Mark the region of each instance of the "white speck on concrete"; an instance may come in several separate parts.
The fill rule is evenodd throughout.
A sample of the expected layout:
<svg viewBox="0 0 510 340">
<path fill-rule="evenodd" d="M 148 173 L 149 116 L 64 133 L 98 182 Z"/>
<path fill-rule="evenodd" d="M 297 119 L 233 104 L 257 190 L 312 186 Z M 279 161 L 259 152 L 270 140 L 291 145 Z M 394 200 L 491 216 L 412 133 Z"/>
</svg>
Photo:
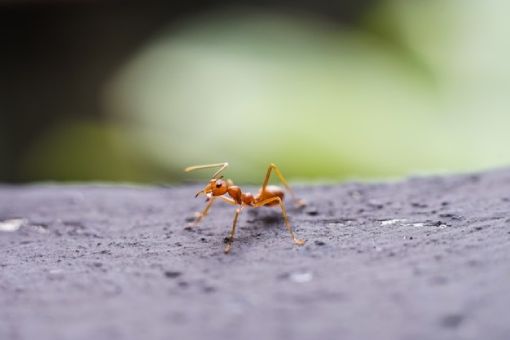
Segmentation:
<svg viewBox="0 0 510 340">
<path fill-rule="evenodd" d="M 296 283 L 305 283 L 310 282 L 313 278 L 313 274 L 310 272 L 296 272 L 290 274 L 289 277 L 290 280 Z"/>
<path fill-rule="evenodd" d="M 391 220 L 387 220 L 381 221 L 381 225 L 383 226 L 392 225 L 396 224 L 400 222 L 404 222 L 407 220 L 403 219 L 389 219 Z"/>
<path fill-rule="evenodd" d="M 10 219 L 8 220 L 0 221 L 0 231 L 8 232 L 12 232 L 16 231 L 25 223 L 25 219 Z"/>
</svg>

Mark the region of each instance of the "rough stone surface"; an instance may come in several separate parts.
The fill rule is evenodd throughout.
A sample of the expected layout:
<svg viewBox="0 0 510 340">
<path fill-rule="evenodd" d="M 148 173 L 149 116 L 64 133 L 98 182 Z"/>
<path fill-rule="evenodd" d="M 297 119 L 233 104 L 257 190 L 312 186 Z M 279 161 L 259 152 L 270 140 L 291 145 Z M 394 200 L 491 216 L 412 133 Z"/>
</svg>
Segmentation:
<svg viewBox="0 0 510 340">
<path fill-rule="evenodd" d="M 332 186 L 301 186 L 296 190 L 309 204 L 304 210 L 289 208 L 289 215 L 299 237 L 308 240 L 304 247 L 293 246 L 276 209 L 265 208 L 243 212 L 232 254 L 223 255 L 223 241 L 230 227 L 234 208 L 221 202 L 216 204 L 202 225 L 194 230 L 185 230 L 186 220 L 204 205 L 203 199 L 192 198 L 198 186 L 154 187 L 84 185 L 75 186 L 41 185 L 0 187 L 0 339 L 248 339 L 510 339 L 510 170 L 499 170 L 484 174 L 417 178 L 388 183 L 348 183 Z"/>
</svg>

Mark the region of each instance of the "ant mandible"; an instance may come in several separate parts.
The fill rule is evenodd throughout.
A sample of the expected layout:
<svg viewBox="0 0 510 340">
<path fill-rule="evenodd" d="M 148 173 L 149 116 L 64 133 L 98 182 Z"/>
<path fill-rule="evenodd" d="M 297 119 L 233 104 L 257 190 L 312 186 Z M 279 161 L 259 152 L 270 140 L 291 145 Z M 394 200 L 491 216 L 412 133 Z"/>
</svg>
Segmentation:
<svg viewBox="0 0 510 340">
<path fill-rule="evenodd" d="M 276 165 L 272 163 L 269 166 L 263 183 L 259 191 L 256 195 L 249 193 L 243 193 L 240 187 L 235 185 L 230 179 L 224 180 L 220 174 L 229 164 L 226 162 L 220 163 L 191 166 L 184 169 L 187 173 L 195 170 L 219 167 L 205 188 L 196 193 L 195 197 L 204 194 L 208 199 L 207 204 L 202 212 L 197 212 L 195 221 L 191 224 L 196 226 L 207 214 L 216 198 L 220 198 L 231 205 L 239 206 L 236 210 L 231 230 L 228 237 L 225 240 L 226 245 L 224 250 L 225 254 L 230 252 L 234 238 L 238 219 L 240 214 L 244 207 L 251 207 L 256 208 L 264 206 L 268 207 L 278 205 L 280 206 L 286 227 L 289 232 L 294 243 L 298 245 L 303 245 L 305 241 L 297 239 L 288 220 L 284 202 L 284 192 L 279 186 L 268 185 L 271 174 L 273 170 L 285 187 L 291 194 L 295 198 L 295 194 L 292 190 Z M 300 207 L 305 205 L 304 201 L 299 199 L 295 199 L 296 206 Z"/>
</svg>

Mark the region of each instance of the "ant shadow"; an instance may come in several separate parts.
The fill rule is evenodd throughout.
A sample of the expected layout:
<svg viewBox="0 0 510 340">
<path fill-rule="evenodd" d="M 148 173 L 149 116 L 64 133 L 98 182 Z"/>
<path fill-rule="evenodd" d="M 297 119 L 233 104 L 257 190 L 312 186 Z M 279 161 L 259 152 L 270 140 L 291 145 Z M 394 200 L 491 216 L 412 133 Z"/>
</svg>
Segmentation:
<svg viewBox="0 0 510 340">
<path fill-rule="evenodd" d="M 265 229 L 266 228 L 272 228 L 275 224 L 284 223 L 283 215 L 278 211 L 274 209 L 264 211 L 252 209 L 248 211 L 247 215 L 249 215 L 245 221 L 249 224 L 254 224 L 257 226 L 263 225 Z"/>
<path fill-rule="evenodd" d="M 268 207 L 269 208 L 263 207 L 263 209 L 251 209 L 246 212 L 245 219 L 240 220 L 236 237 L 234 243 L 234 248 L 238 245 L 242 244 L 244 246 L 250 247 L 260 242 L 266 242 L 276 237 L 284 239 L 288 237 L 288 232 L 285 226 L 285 222 L 280 209 Z"/>
</svg>

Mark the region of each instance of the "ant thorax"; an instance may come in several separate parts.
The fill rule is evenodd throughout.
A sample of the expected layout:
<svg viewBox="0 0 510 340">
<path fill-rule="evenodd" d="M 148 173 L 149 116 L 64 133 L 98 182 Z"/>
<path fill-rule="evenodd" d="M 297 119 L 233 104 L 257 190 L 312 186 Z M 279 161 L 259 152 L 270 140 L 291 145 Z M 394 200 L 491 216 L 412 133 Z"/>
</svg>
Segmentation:
<svg viewBox="0 0 510 340">
<path fill-rule="evenodd" d="M 250 205 L 254 202 L 254 198 L 253 194 L 249 193 L 243 193 L 240 187 L 238 186 L 233 185 L 228 187 L 228 191 L 229 196 L 231 196 L 237 204 L 241 204 Z"/>
</svg>

